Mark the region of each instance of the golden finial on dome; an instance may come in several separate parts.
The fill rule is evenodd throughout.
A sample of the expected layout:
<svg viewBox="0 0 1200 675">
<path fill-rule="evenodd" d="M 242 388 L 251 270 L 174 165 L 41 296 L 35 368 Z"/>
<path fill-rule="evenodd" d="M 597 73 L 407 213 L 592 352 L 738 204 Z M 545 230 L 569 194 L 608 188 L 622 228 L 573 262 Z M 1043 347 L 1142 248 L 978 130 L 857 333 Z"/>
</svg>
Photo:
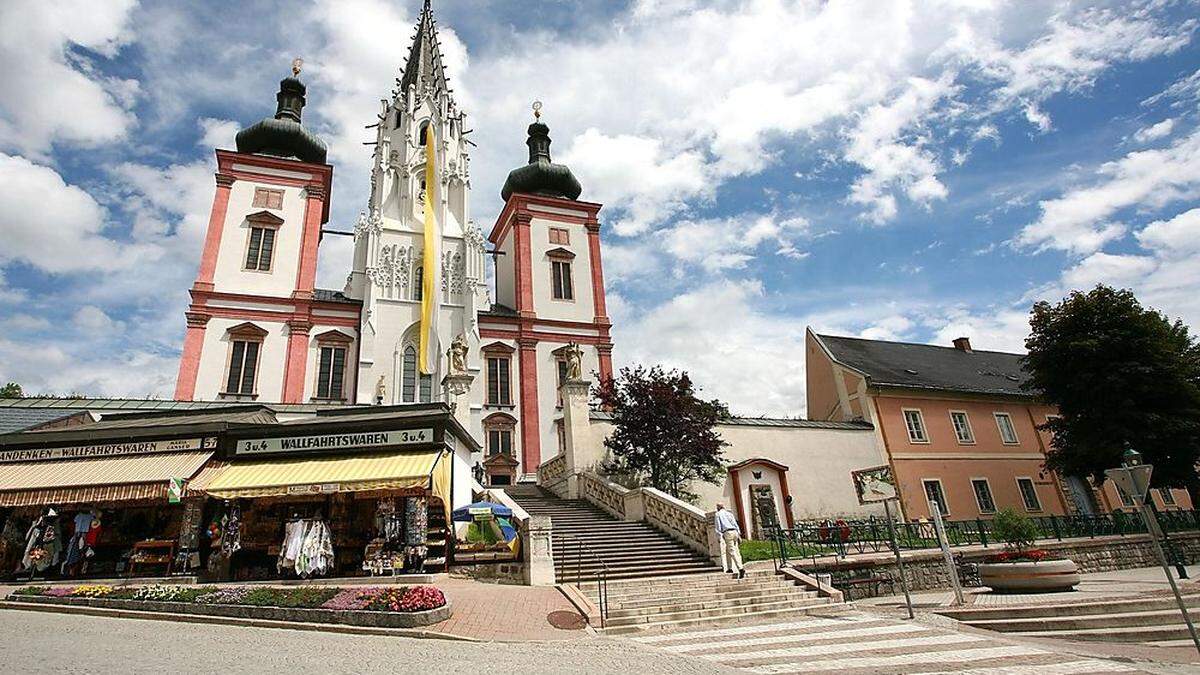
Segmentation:
<svg viewBox="0 0 1200 675">
<path fill-rule="evenodd" d="M 541 112 L 543 105 L 540 100 L 535 100 L 532 104 L 532 108 L 535 120 L 540 120 Z"/>
<path fill-rule="evenodd" d="M 293 75 L 294 77 L 299 75 L 301 71 L 304 62 L 302 58 L 296 56 L 291 63 Z"/>
</svg>

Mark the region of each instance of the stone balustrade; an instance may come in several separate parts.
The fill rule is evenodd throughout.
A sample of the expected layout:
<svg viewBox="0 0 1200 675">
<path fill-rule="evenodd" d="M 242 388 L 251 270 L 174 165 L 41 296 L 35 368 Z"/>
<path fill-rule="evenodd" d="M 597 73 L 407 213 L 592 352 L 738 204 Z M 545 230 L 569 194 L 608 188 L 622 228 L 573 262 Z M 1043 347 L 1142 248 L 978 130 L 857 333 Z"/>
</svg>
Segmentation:
<svg viewBox="0 0 1200 675">
<path fill-rule="evenodd" d="M 627 518 L 627 511 L 626 504 L 627 498 L 632 491 L 609 481 L 595 473 L 588 471 L 579 475 L 580 493 L 583 498 L 618 518 L 623 519 L 640 520 L 640 518 Z"/>
<path fill-rule="evenodd" d="M 614 516 L 628 521 L 644 521 L 684 544 L 715 559 L 719 559 L 720 549 L 715 535 L 714 514 L 708 513 L 675 497 L 654 488 L 644 487 L 629 489 L 612 482 L 593 472 L 584 472 L 579 475 L 580 494 L 583 498 Z"/>
<path fill-rule="evenodd" d="M 566 455 L 560 454 L 542 463 L 537 470 L 537 484 L 563 497 L 565 489 L 564 484 L 570 476 Z"/>
</svg>

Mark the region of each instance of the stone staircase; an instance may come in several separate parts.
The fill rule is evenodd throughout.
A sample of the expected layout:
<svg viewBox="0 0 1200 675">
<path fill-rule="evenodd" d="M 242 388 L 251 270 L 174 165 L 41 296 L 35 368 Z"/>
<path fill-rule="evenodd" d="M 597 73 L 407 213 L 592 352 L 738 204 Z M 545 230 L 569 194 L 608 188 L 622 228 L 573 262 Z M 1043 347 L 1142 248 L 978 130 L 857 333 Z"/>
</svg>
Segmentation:
<svg viewBox="0 0 1200 675">
<path fill-rule="evenodd" d="M 1190 636 L 1173 596 L 1159 595 L 1150 597 L 1074 603 L 1061 603 L 1031 606 L 998 606 L 939 610 L 938 613 L 974 627 L 1021 636 L 1057 638 L 1067 640 L 1159 644 L 1164 645 L 1191 644 Z M 1194 623 L 1200 618 L 1200 595 L 1184 595 Z"/>
<path fill-rule="evenodd" d="M 621 521 L 584 500 L 566 500 L 531 484 L 506 488 L 506 493 L 532 516 L 550 516 L 557 583 L 574 583 L 599 607 L 599 572 L 603 567 L 586 551 L 591 550 L 608 568 L 606 634 L 678 630 L 693 626 L 800 615 L 829 605 L 829 600 L 770 569 L 748 570 L 745 579 L 734 579 L 701 555 L 646 523 Z M 580 541 L 585 548 L 581 556 Z"/>
<path fill-rule="evenodd" d="M 801 615 L 832 609 L 829 600 L 768 568 L 747 571 L 745 579 L 736 579 L 722 572 L 676 577 L 667 577 L 610 583 L 608 587 L 608 615 L 604 629 L 605 634 L 622 634 L 646 632 L 669 632 L 693 627 L 745 621 L 756 621 Z M 596 584 L 584 584 L 583 591 L 595 603 L 599 603 Z"/>
<path fill-rule="evenodd" d="M 532 516 L 550 516 L 552 523 L 552 540 L 556 579 L 560 583 L 594 580 L 606 566 L 608 581 L 627 579 L 710 572 L 718 569 L 707 558 L 646 523 L 622 521 L 583 500 L 565 500 L 534 485 L 519 485 L 505 488 L 506 493 Z"/>
</svg>

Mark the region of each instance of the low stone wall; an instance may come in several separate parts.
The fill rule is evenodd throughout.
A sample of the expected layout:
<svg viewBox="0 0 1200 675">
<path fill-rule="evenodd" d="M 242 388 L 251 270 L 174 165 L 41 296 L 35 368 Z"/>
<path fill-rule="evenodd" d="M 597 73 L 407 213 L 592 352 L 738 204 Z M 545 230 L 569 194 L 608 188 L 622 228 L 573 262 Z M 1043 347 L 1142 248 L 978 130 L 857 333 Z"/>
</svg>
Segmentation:
<svg viewBox="0 0 1200 675">
<path fill-rule="evenodd" d="M 527 567 L 525 561 L 508 561 L 504 562 L 490 562 L 467 565 L 456 565 L 453 569 L 453 576 L 460 576 L 483 582 L 518 585 L 529 585 Z"/>
<path fill-rule="evenodd" d="M 412 628 L 428 626 L 449 619 L 453 613 L 449 601 L 439 608 L 422 612 L 401 613 L 358 610 L 337 610 L 267 607 L 236 605 L 202 605 L 190 603 L 64 597 L 60 598 L 39 596 L 10 595 L 7 601 L 38 604 L 64 605 L 188 615 L 212 616 L 305 623 L 323 623 L 386 628 Z"/>
<path fill-rule="evenodd" d="M 1038 542 L 1038 548 L 1053 552 L 1055 557 L 1067 558 L 1076 562 L 1083 574 L 1155 566 L 1159 563 L 1147 535 L 1130 535 L 1068 540 L 1060 542 Z M 910 590 L 917 591 L 949 588 L 951 584 L 940 549 L 902 552 Z M 879 553 L 852 556 L 844 559 L 792 560 L 794 565 L 809 573 L 825 573 L 868 564 L 871 568 L 890 576 L 897 582 L 894 591 L 899 592 L 899 572 L 892 553 Z M 1200 532 L 1194 533 L 1172 533 L 1169 539 L 1183 551 L 1187 561 L 1200 560 Z M 960 553 L 967 562 L 984 562 L 1002 550 L 1001 546 L 953 547 L 952 552 Z"/>
<path fill-rule="evenodd" d="M 568 467 L 565 455 L 560 454 L 542 463 L 537 470 L 537 484 L 557 494 L 561 497 L 567 496 Z"/>
</svg>

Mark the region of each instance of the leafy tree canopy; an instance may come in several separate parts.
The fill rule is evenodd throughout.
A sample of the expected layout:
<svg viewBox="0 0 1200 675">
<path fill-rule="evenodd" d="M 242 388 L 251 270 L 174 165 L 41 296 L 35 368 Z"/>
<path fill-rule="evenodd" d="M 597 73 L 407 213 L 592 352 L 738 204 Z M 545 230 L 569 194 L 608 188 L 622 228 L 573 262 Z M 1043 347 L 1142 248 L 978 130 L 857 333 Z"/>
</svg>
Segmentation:
<svg viewBox="0 0 1200 675">
<path fill-rule="evenodd" d="M 729 417 L 728 408 L 718 400 L 705 401 L 697 397 L 695 387 L 686 372 L 639 367 L 621 369 L 617 378 L 602 382 L 597 391 L 599 402 L 613 414 L 614 430 L 605 443 L 610 452 L 610 459 L 603 468 L 608 472 L 631 476 L 640 482 L 686 500 L 696 498 L 687 488 L 694 481 L 716 482 L 723 470 L 722 455 L 725 443 L 713 427 L 720 419 Z"/>
<path fill-rule="evenodd" d="M 0 388 L 0 398 L 23 398 L 24 396 L 22 388 L 17 382 L 9 382 Z"/>
<path fill-rule="evenodd" d="M 1196 464 L 1200 456 L 1200 350 L 1185 325 L 1141 305 L 1131 291 L 1100 285 L 1087 293 L 1076 291 L 1055 306 L 1043 301 L 1033 306 L 1025 363 L 1031 377 L 1026 386 L 1057 406 L 1062 417 L 1045 425 L 1054 434 L 1046 465 L 1064 475 L 1090 476 L 1102 482 L 1104 469 L 1119 466 L 1126 443 L 1142 452 L 1145 461 L 1155 466 L 1152 482 L 1157 486 L 1194 486 L 1197 482 Z"/>
</svg>

